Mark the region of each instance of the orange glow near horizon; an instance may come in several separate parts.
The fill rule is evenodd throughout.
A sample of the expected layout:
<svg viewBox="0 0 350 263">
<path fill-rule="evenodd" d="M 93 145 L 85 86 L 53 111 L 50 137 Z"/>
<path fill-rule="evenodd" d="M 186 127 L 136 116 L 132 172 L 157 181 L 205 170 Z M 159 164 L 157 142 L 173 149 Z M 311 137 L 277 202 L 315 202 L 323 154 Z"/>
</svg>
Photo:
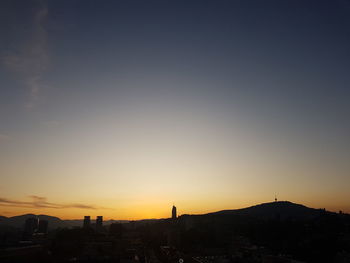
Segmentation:
<svg viewBox="0 0 350 263">
<path fill-rule="evenodd" d="M 116 123 L 105 118 L 92 118 L 60 127 L 40 127 L 38 131 L 31 134 L 20 134 L 14 139 L 1 142 L 4 149 L 0 163 L 2 178 L 0 189 L 0 215 L 11 216 L 25 213 L 46 214 L 69 219 L 81 218 L 85 215 L 97 216 L 102 215 L 107 219 L 136 219 L 169 217 L 172 203 L 178 206 L 180 214 L 195 214 L 246 207 L 273 200 L 275 194 L 282 200 L 287 200 L 316 208 L 325 208 L 329 210 L 349 212 L 349 205 L 343 200 L 349 200 L 350 194 L 347 188 L 350 182 L 348 176 L 349 164 L 339 159 L 337 163 L 329 163 L 329 152 L 314 152 L 318 149 L 311 147 L 310 142 L 304 142 L 304 148 L 300 147 L 300 142 L 278 137 L 273 133 L 256 132 L 254 128 L 237 119 L 230 124 L 209 116 L 198 118 L 194 124 L 191 118 L 177 112 L 170 112 L 172 116 L 171 120 L 158 115 L 154 112 L 133 112 L 130 118 Z M 172 127 L 174 119 L 179 121 L 176 131 Z M 336 172 L 337 180 L 333 176 Z"/>
<path fill-rule="evenodd" d="M 58 217 L 65 220 L 78 219 L 83 219 L 84 215 L 89 215 L 93 219 L 100 215 L 104 216 L 104 220 L 130 220 L 153 219 L 169 218 L 171 215 L 171 211 L 172 203 L 166 201 L 164 202 L 154 202 L 154 199 L 152 203 L 148 203 L 144 202 L 133 205 L 129 207 L 109 208 L 95 209 L 84 209 L 68 208 L 64 209 L 36 208 L 24 208 L 8 207 L 0 209 L 0 214 L 8 217 L 26 214 L 43 214 Z M 183 201 L 176 203 L 178 216 L 185 214 L 203 214 L 223 210 L 238 209 L 273 201 L 274 200 L 266 200 L 255 202 L 253 200 L 247 201 L 243 201 L 230 204 L 225 202 L 220 204 L 211 200 L 207 200 L 207 206 L 204 207 L 205 202 L 202 202 L 187 204 Z M 329 211 L 336 212 L 340 210 L 344 212 L 349 213 L 350 210 L 342 210 L 343 207 L 347 205 L 346 203 L 336 206 L 332 206 L 330 202 L 325 204 L 301 202 L 303 200 L 287 200 L 289 201 L 305 205 L 311 208 L 325 208 Z"/>
</svg>

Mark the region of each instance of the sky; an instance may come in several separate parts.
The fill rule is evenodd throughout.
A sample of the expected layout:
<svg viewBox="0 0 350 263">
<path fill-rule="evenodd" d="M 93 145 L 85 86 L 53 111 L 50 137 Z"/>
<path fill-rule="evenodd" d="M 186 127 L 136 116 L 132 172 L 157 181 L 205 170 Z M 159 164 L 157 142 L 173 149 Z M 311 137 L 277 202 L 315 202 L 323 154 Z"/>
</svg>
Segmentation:
<svg viewBox="0 0 350 263">
<path fill-rule="evenodd" d="M 334 211 L 342 210 L 350 213 L 350 102 L 350 1 L 346 0 L 253 0 L 108 1 L 70 0 L 33 1 L 3 0 L 0 7 L 0 215 L 11 216 L 27 213 L 47 214 L 65 219 L 102 215 L 107 219 L 170 218 L 172 204 L 177 205 L 179 214 L 195 214 L 239 208 L 279 199 Z"/>
</svg>

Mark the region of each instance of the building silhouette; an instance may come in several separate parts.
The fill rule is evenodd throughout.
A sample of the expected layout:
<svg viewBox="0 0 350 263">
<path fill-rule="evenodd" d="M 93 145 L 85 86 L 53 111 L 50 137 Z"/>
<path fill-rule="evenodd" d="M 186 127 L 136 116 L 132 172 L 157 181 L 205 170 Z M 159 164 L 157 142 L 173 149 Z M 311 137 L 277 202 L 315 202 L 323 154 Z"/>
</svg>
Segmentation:
<svg viewBox="0 0 350 263">
<path fill-rule="evenodd" d="M 177 217 L 177 209 L 173 204 L 172 211 L 172 219 L 176 219 Z"/>
<path fill-rule="evenodd" d="M 86 228 L 90 228 L 91 227 L 91 223 L 90 216 L 84 216 L 83 227 Z"/>
<path fill-rule="evenodd" d="M 96 230 L 101 230 L 102 229 L 103 221 L 103 216 L 97 216 L 96 221 Z"/>
<path fill-rule="evenodd" d="M 24 239 L 31 238 L 35 231 L 36 232 L 38 228 L 38 218 L 32 217 L 25 219 L 24 232 Z"/>
<path fill-rule="evenodd" d="M 178 245 L 179 237 L 179 230 L 176 218 L 177 220 L 177 210 L 176 206 L 173 205 L 172 210 L 171 223 L 169 228 L 167 232 L 166 231 L 167 238 L 167 242 L 168 246 L 173 248 L 177 246 Z"/>
<path fill-rule="evenodd" d="M 39 233 L 46 234 L 48 233 L 48 221 L 46 220 L 39 220 L 37 232 Z"/>
</svg>

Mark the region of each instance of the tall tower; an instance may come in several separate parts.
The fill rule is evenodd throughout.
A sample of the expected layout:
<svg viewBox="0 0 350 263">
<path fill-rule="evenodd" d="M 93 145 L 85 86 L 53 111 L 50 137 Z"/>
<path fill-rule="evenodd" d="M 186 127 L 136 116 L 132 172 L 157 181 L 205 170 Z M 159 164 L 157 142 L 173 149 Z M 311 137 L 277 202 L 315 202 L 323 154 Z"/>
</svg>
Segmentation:
<svg viewBox="0 0 350 263">
<path fill-rule="evenodd" d="M 177 217 L 177 210 L 175 206 L 173 204 L 172 211 L 172 219 L 176 219 Z"/>
</svg>

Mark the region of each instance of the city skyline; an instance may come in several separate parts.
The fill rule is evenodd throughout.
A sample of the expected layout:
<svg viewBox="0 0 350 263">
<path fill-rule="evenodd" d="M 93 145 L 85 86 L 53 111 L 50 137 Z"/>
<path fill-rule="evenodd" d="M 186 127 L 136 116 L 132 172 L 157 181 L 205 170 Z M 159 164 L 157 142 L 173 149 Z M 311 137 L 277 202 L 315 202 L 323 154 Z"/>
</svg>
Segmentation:
<svg viewBox="0 0 350 263">
<path fill-rule="evenodd" d="M 156 1 L 148 4 L 143 1 L 35 1 L 4 0 L 0 5 L 0 158 L 0 216 L 10 216 L 29 213 L 53 215 L 65 219 L 76 219 L 88 214 L 93 218 L 103 215 L 103 219 L 142 219 L 167 217 L 172 204 L 180 208 L 179 214 L 202 214 L 208 212 L 245 207 L 275 200 L 287 200 L 311 207 L 350 213 L 350 138 L 350 88 L 350 4 L 345 0 L 325 1 L 256 1 Z"/>
<path fill-rule="evenodd" d="M 177 207 L 173 205 L 171 209 L 167 208 L 168 212 L 166 216 L 158 218 L 138 218 L 136 219 L 128 218 L 121 219 L 117 217 L 115 218 L 106 218 L 102 215 L 93 216 L 89 215 L 85 215 L 81 218 L 60 218 L 52 215 L 44 214 L 32 214 L 34 213 L 6 217 L 6 219 L 20 218 L 27 221 L 36 228 L 38 228 L 38 223 L 34 226 L 32 223 L 33 219 L 37 223 L 43 221 L 46 225 L 49 218 L 54 219 L 58 219 L 62 221 L 66 221 L 72 223 L 65 227 L 74 227 L 78 226 L 85 229 L 90 228 L 94 228 L 96 229 L 102 227 L 106 223 L 109 225 L 114 223 L 118 224 L 127 222 L 155 220 L 166 220 L 177 221 L 177 219 L 190 216 L 206 216 L 216 214 L 234 214 L 239 215 L 240 213 L 247 217 L 250 212 L 252 216 L 257 217 L 267 215 L 271 216 L 271 212 L 274 216 L 278 215 L 278 211 L 283 212 L 285 217 L 288 218 L 286 215 L 297 218 L 302 215 L 292 208 L 297 208 L 304 211 L 308 211 L 314 215 L 319 216 L 323 214 L 343 216 L 349 216 L 349 214 L 341 210 L 337 211 L 329 211 L 324 208 L 319 208 L 309 207 L 302 204 L 299 204 L 288 201 L 281 201 L 276 199 L 270 202 L 255 204 L 251 206 L 239 208 L 218 210 L 219 211 L 210 211 L 200 214 L 199 213 L 193 214 L 186 213 L 178 214 L 177 211 Z M 260 210 L 260 214 L 254 214 L 254 211 Z M 18 220 L 14 225 L 18 226 Z M 44 217 L 47 219 L 39 219 Z M 281 211 L 281 208 L 286 210 Z M 2 224 L 6 224 L 3 221 Z"/>
</svg>

